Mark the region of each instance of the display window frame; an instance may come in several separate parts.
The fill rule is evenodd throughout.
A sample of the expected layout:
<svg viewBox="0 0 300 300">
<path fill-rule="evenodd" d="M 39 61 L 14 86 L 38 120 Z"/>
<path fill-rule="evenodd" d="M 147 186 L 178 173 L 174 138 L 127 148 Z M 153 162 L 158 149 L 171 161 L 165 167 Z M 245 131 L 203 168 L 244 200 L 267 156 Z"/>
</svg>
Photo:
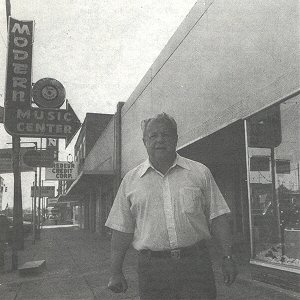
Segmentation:
<svg viewBox="0 0 300 300">
<path fill-rule="evenodd" d="M 287 257 L 285 250 L 288 238 L 290 247 L 294 242 L 297 246 L 297 241 L 300 237 L 300 228 L 293 229 L 290 224 L 283 225 L 285 209 L 282 207 L 282 203 L 297 201 L 297 206 L 300 195 L 300 169 L 299 165 L 300 153 L 298 157 L 298 184 L 297 191 L 286 189 L 289 192 L 285 194 L 280 190 L 279 183 L 279 177 L 283 178 L 291 173 L 291 162 L 285 157 L 277 157 L 276 147 L 280 147 L 286 131 L 282 130 L 283 125 L 282 116 L 280 115 L 282 106 L 290 101 L 296 101 L 298 112 L 299 115 L 300 96 L 298 95 L 284 99 L 244 119 L 247 175 L 247 188 L 249 208 L 250 248 L 251 255 L 250 260 L 251 264 L 277 269 L 300 274 L 300 257 Z M 267 241 L 262 235 L 259 239 L 261 227 L 265 225 L 263 222 L 270 210 L 272 213 L 270 219 L 272 221 L 271 226 L 264 228 L 264 232 L 270 233 L 273 229 L 275 238 L 272 246 L 271 241 L 269 248 L 257 250 Z M 269 128 L 260 128 L 255 123 L 259 124 L 261 116 L 265 116 L 264 122 L 260 122 L 268 125 L 270 119 Z M 296 142 L 300 143 L 300 120 L 296 132 Z M 251 137 L 254 131 L 262 135 L 258 137 Z M 268 200 L 268 195 L 272 195 L 272 201 Z M 258 173 L 262 179 L 258 180 L 258 175 L 254 173 Z M 263 220 L 259 226 L 259 217 Z M 288 195 L 286 200 L 282 195 Z M 276 257 L 276 251 L 281 254 Z M 288 249 L 291 253 L 295 253 Z"/>
</svg>

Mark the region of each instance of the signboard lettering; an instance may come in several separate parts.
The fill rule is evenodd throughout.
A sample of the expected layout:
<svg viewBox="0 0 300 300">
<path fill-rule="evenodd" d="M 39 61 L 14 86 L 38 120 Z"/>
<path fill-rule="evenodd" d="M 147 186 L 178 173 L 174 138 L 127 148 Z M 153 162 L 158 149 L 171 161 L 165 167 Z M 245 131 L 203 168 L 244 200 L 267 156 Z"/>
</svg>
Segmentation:
<svg viewBox="0 0 300 300">
<path fill-rule="evenodd" d="M 77 175 L 77 169 L 76 164 L 72 162 L 62 161 L 60 162 L 56 162 L 54 163 L 52 168 L 46 168 L 45 171 L 45 180 L 75 180 Z"/>
<path fill-rule="evenodd" d="M 58 139 L 51 138 L 47 138 L 46 143 L 46 147 L 48 148 L 53 147 L 57 148 L 55 147 L 58 147 Z"/>
<path fill-rule="evenodd" d="M 31 75 L 32 63 L 33 25 L 33 21 L 28 21 L 24 22 L 11 18 L 9 20 L 8 58 L 7 59 L 7 75 L 6 86 L 5 107 L 6 109 L 20 107 L 26 107 L 30 106 L 31 98 Z M 6 111 L 5 113 L 9 112 L 11 115 L 12 111 Z"/>
<path fill-rule="evenodd" d="M 39 108 L 31 107 L 32 81 L 31 75 L 32 71 L 32 55 L 33 33 L 33 21 L 20 21 L 9 17 L 7 68 L 6 88 L 4 112 L 4 123 L 6 131 L 12 135 L 27 137 L 45 137 L 62 138 L 66 139 L 66 146 L 68 145 L 81 126 L 80 121 L 73 110 L 70 104 L 66 101 L 66 109 L 56 109 L 64 102 L 64 92 L 60 93 L 61 87 L 56 90 L 51 89 L 54 79 L 49 79 L 52 84 L 50 86 L 45 78 L 41 92 L 37 86 L 36 91 L 37 95 L 40 91 L 47 100 L 56 100 L 56 95 L 60 96 L 60 102 L 46 108 Z"/>
<path fill-rule="evenodd" d="M 53 151 L 54 158 L 53 161 L 57 161 L 58 160 L 59 146 L 59 140 L 57 139 L 51 138 L 47 138 L 46 141 L 46 150 Z"/>
<path fill-rule="evenodd" d="M 55 207 L 55 204 L 59 203 L 58 202 L 58 198 L 49 198 L 51 197 L 47 198 L 47 207 Z"/>
</svg>

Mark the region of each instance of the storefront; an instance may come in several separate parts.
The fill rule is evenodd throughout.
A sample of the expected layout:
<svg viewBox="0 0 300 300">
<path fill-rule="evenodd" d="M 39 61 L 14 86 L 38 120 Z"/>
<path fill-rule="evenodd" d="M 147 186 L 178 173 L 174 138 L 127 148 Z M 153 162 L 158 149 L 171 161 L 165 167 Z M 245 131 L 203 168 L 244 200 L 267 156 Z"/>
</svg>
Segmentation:
<svg viewBox="0 0 300 300">
<path fill-rule="evenodd" d="M 76 157 L 79 158 L 80 166 L 80 171 L 76 179 L 68 189 L 65 196 L 68 201 L 76 201 L 77 205 L 76 211 L 77 215 L 77 223 L 81 228 L 104 235 L 111 234 L 104 225 L 110 211 L 117 188 L 119 184 L 120 162 L 120 110 L 123 104 L 120 102 L 117 107 L 117 112 L 113 115 L 107 115 L 110 121 L 105 120 L 105 127 L 102 121 L 102 127 L 97 140 L 93 143 L 90 139 L 80 138 L 80 134 L 77 141 L 78 149 Z M 86 147 L 80 147 L 82 141 L 86 141 Z M 86 128 L 83 135 L 88 136 L 88 128 Z M 83 148 L 89 149 L 88 153 L 80 150 Z"/>
<path fill-rule="evenodd" d="M 299 291 L 300 273 L 300 166 L 300 96 L 297 95 L 255 114 L 246 120 L 247 134 L 247 169 L 249 201 L 251 248 L 251 264 L 262 267 L 254 269 L 253 273 L 255 278 Z"/>
<path fill-rule="evenodd" d="M 183 156 L 202 162 L 210 168 L 232 212 L 231 226 L 234 237 L 234 250 L 243 252 L 253 268 L 253 278 L 296 290 L 299 279 L 299 187 L 299 135 L 299 42 L 293 35 L 298 29 L 297 1 L 264 1 L 244 2 L 238 5 L 236 1 L 217 0 L 204 2 L 198 1 L 140 82 L 124 105 L 119 105 L 116 114 L 101 135 L 84 162 L 85 175 L 94 174 L 97 178 L 88 197 L 84 199 L 86 207 L 84 211 L 86 225 L 95 223 L 96 232 L 107 234 L 104 224 L 121 178 L 130 170 L 146 159 L 147 155 L 142 141 L 141 120 L 165 111 L 176 119 L 178 126 L 178 152 Z M 83 176 L 77 183 L 84 190 L 88 189 Z"/>
<path fill-rule="evenodd" d="M 142 140 L 140 125 L 141 120 L 165 111 L 176 119 L 178 126 L 178 152 L 183 156 L 202 162 L 210 168 L 232 212 L 231 226 L 234 237 L 235 250 L 244 254 L 253 269 L 254 278 L 297 291 L 299 279 L 299 205 L 299 89 L 299 42 L 293 33 L 298 32 L 297 1 L 264 1 L 244 2 L 239 5 L 234 1 L 217 0 L 205 2 L 198 1 L 133 92 L 122 108 L 121 115 L 122 124 L 121 133 L 121 175 L 123 176 L 147 157 Z"/>
</svg>

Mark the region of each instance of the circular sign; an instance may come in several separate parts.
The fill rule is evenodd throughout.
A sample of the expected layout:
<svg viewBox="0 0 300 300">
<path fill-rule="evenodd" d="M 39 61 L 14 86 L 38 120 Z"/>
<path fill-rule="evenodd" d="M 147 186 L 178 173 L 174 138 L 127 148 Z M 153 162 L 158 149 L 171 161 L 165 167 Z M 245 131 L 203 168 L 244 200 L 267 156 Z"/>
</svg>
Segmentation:
<svg viewBox="0 0 300 300">
<path fill-rule="evenodd" d="M 38 167 L 41 162 L 41 153 L 36 150 L 29 150 L 25 152 L 23 156 L 23 160 L 25 164 L 31 167 Z"/>
<path fill-rule="evenodd" d="M 59 108 L 64 103 L 65 99 L 65 90 L 63 86 L 60 82 L 55 79 L 51 78 L 44 78 L 39 80 L 34 84 L 32 92 L 32 96 L 35 103 L 37 105 L 40 107 L 47 108 Z"/>
</svg>

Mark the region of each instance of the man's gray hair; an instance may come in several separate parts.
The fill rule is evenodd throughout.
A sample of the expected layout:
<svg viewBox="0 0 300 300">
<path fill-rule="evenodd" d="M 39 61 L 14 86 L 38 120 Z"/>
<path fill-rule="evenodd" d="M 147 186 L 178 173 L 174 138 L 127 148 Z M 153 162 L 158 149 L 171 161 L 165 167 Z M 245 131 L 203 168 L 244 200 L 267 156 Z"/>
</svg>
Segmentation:
<svg viewBox="0 0 300 300">
<path fill-rule="evenodd" d="M 177 135 L 177 124 L 174 118 L 164 112 L 159 114 L 158 114 L 151 118 L 146 119 L 141 122 L 141 127 L 143 134 L 143 138 L 145 135 L 145 134 L 147 127 L 150 122 L 154 120 L 161 121 L 165 122 L 170 128 L 172 132 L 176 135 Z"/>
</svg>

